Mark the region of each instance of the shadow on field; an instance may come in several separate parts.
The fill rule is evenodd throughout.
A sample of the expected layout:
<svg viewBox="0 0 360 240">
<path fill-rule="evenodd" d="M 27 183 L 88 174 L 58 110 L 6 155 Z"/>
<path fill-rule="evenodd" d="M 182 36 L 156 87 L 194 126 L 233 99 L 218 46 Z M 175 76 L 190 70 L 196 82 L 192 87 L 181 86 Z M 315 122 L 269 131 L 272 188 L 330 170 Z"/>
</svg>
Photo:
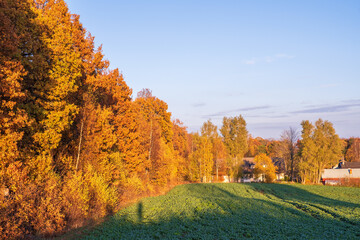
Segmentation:
<svg viewBox="0 0 360 240">
<path fill-rule="evenodd" d="M 141 201 L 137 204 L 137 211 L 138 217 L 138 221 L 141 222 L 143 217 L 142 214 L 143 216 L 143 205 Z"/>
<path fill-rule="evenodd" d="M 331 207 L 344 206 L 352 208 L 360 208 L 360 199 L 358 204 L 325 197 L 308 191 L 300 188 L 295 185 L 281 184 L 268 184 L 264 183 L 258 184 L 251 184 L 246 184 L 254 190 L 263 194 L 269 194 L 281 199 L 286 200 L 306 202 L 311 203 L 318 204 L 322 204 Z M 315 186 L 317 185 L 311 187 L 319 188 L 323 188 L 325 192 L 328 189 L 330 189 L 334 187 Z"/>
<path fill-rule="evenodd" d="M 293 186 L 276 184 L 189 184 L 176 187 L 166 195 L 159 199 L 158 205 L 154 205 L 155 198 L 145 199 L 129 208 L 121 211 L 110 219 L 91 231 L 82 236 L 83 239 L 242 239 L 246 238 L 261 239 L 277 239 L 281 238 L 294 239 L 321 239 L 328 238 L 332 239 L 341 238 L 355 239 L 360 237 L 359 221 L 344 221 L 344 216 L 339 217 L 323 214 L 321 210 L 312 210 L 309 212 L 290 203 L 295 202 L 301 205 L 306 203 L 315 204 L 321 203 L 329 207 L 338 207 L 346 205 L 348 207 L 359 208 L 358 204 L 344 202 L 321 196 Z M 320 211 L 315 217 L 311 211 Z"/>
</svg>

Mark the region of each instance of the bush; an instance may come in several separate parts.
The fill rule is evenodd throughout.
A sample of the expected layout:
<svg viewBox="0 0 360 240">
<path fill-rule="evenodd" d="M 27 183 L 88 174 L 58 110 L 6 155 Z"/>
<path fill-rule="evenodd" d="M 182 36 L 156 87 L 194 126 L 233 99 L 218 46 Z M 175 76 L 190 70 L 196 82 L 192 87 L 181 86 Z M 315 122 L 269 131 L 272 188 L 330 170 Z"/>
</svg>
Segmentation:
<svg viewBox="0 0 360 240">
<path fill-rule="evenodd" d="M 74 174 L 68 174 L 64 179 L 64 185 L 62 191 L 63 199 L 62 206 L 64 210 L 64 214 L 65 214 L 68 226 L 73 227 L 79 227 L 83 225 L 88 216 L 89 204 L 89 193 L 88 186 L 85 184 L 83 175 L 81 171 Z"/>
<path fill-rule="evenodd" d="M 22 238 L 27 235 L 35 234 L 35 231 L 29 221 L 34 217 L 36 208 L 35 204 L 36 186 L 29 181 L 27 169 L 23 167 L 22 163 L 18 162 L 10 163 L 7 167 L 0 169 L 0 182 L 9 189 L 9 196 L 0 195 L 0 239 L 17 239 Z"/>
<path fill-rule="evenodd" d="M 54 172 L 50 172 L 46 179 L 39 183 L 37 187 L 36 204 L 36 213 L 32 222 L 34 228 L 37 233 L 43 236 L 51 236 L 62 231 L 64 228 L 66 223 L 65 220 L 65 216 L 61 209 L 62 203 L 61 188 L 60 183 L 60 179 Z"/>
</svg>

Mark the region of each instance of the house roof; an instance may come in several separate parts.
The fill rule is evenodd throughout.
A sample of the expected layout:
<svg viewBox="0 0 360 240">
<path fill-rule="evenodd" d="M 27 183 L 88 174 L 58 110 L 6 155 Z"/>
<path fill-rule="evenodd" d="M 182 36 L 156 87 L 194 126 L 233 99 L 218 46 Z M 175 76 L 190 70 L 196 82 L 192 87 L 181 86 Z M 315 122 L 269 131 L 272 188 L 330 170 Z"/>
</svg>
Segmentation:
<svg viewBox="0 0 360 240">
<path fill-rule="evenodd" d="M 243 161 L 243 166 L 242 164 L 243 169 L 243 173 L 246 174 L 251 174 L 253 171 L 253 166 L 255 165 L 254 158 L 244 158 Z"/>
<path fill-rule="evenodd" d="M 344 169 L 351 168 L 360 168 L 360 162 L 340 162 L 338 168 Z"/>
<path fill-rule="evenodd" d="M 280 173 L 284 173 L 286 172 L 285 167 L 285 162 L 283 158 L 274 157 L 273 159 L 272 157 L 272 160 L 274 164 L 277 168 L 277 171 L 275 172 Z"/>
<path fill-rule="evenodd" d="M 250 157 L 246 158 L 243 158 L 243 166 L 242 164 L 243 169 L 243 173 L 247 174 L 251 174 L 255 165 L 254 158 Z M 277 173 L 285 173 L 285 163 L 283 158 L 279 158 L 275 157 L 276 158 L 272 158 L 272 161 L 277 168 Z"/>
</svg>

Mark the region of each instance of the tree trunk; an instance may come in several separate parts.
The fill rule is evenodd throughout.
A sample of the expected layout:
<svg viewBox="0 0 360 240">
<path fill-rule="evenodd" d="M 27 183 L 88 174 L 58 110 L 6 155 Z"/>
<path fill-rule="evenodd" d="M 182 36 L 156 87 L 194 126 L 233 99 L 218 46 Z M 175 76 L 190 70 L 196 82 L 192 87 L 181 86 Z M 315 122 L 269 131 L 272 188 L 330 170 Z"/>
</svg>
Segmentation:
<svg viewBox="0 0 360 240">
<path fill-rule="evenodd" d="M 151 156 L 152 144 L 152 131 L 153 133 L 152 124 L 152 118 L 150 121 L 151 125 L 150 130 L 150 142 L 149 151 L 148 160 L 150 161 Z"/>
<path fill-rule="evenodd" d="M 82 137 L 83 130 L 84 120 L 81 121 L 80 137 L 79 141 L 78 150 L 76 165 L 76 171 L 78 170 L 78 166 L 79 162 L 81 149 Z"/>
</svg>

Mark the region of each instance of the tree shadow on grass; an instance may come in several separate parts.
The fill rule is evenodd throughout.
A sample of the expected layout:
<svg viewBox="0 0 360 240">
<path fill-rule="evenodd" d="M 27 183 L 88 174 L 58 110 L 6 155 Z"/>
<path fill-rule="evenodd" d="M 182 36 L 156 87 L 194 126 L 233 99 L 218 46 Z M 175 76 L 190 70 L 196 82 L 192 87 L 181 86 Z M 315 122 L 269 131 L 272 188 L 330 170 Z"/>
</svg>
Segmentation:
<svg viewBox="0 0 360 240">
<path fill-rule="evenodd" d="M 345 205 L 359 208 L 359 205 L 323 197 L 292 186 L 282 185 L 279 189 L 270 185 L 254 184 L 192 184 L 179 186 L 158 200 L 158 205 L 153 205 L 157 198 L 146 199 L 122 211 L 83 236 L 84 239 L 243 239 L 247 238 L 260 239 L 277 239 L 281 238 L 292 239 L 321 239 L 328 238 L 333 239 L 340 238 L 355 239 L 360 237 L 359 221 L 354 223 L 344 221 L 315 209 L 318 213 L 317 217 L 285 201 L 309 202 L 312 198 L 315 203 L 323 202 L 332 206 L 340 206 Z M 294 194 L 287 199 L 285 195 L 290 193 Z"/>
<path fill-rule="evenodd" d="M 266 194 L 270 194 L 282 199 L 290 200 L 307 202 L 312 203 L 319 203 L 330 206 L 334 207 L 339 206 L 345 206 L 353 208 L 360 208 L 360 201 L 357 203 L 349 202 L 344 199 L 341 200 L 335 199 L 340 197 L 335 194 L 343 193 L 340 191 L 347 191 L 349 188 L 343 188 L 326 186 L 312 185 L 314 186 L 296 184 L 292 185 L 293 184 L 247 184 L 250 186 L 256 191 L 265 193 Z M 324 196 L 317 194 L 316 195 L 316 191 L 311 192 L 302 188 L 304 186 L 310 189 L 319 190 L 323 191 Z M 357 194 L 357 199 L 360 199 L 360 192 L 356 188 Z M 332 197 L 335 198 L 324 197 L 333 193 Z M 338 191 L 332 192 L 332 190 L 340 190 Z"/>
</svg>

